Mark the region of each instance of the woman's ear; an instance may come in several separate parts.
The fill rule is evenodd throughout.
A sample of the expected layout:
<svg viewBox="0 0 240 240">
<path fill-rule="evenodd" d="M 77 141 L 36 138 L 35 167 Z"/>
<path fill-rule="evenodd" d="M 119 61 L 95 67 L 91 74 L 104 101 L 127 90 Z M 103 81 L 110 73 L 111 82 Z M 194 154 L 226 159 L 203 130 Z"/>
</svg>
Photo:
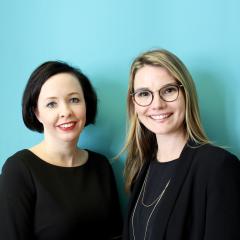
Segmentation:
<svg viewBox="0 0 240 240">
<path fill-rule="evenodd" d="M 42 123 L 40 118 L 39 113 L 38 107 L 37 106 L 34 110 L 34 113 L 39 122 L 41 122 Z"/>
</svg>

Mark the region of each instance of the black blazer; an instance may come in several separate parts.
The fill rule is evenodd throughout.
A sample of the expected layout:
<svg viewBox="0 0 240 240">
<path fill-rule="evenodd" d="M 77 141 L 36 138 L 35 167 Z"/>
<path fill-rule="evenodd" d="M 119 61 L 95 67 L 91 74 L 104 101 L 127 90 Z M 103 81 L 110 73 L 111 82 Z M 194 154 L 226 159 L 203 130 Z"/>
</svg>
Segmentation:
<svg viewBox="0 0 240 240">
<path fill-rule="evenodd" d="M 184 148 L 178 161 L 176 168 L 176 172 L 161 201 L 161 205 L 156 212 L 158 221 L 150 222 L 148 228 L 147 239 L 155 240 L 240 240 L 240 163 L 236 156 L 223 149 L 208 144 L 198 147 L 190 141 Z M 123 240 L 130 240 L 129 233 L 130 220 L 132 212 L 143 183 L 149 163 L 142 168 L 142 169 L 134 187 L 129 202 L 129 206 L 123 234 Z"/>
</svg>

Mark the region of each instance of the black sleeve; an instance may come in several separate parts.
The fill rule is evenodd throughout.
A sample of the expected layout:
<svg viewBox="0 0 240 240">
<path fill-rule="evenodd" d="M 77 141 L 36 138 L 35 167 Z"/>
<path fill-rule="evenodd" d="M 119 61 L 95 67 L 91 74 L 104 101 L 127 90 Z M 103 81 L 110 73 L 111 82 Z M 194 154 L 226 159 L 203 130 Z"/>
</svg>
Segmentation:
<svg viewBox="0 0 240 240">
<path fill-rule="evenodd" d="M 211 240 L 215 239 L 222 240 L 240 240 L 240 163 L 238 159 L 234 156 L 230 154 L 226 154 L 224 161 L 220 163 L 212 174 L 208 186 L 207 208 L 206 215 L 206 222 L 205 235 L 204 240 Z"/>
<path fill-rule="evenodd" d="M 21 160 L 15 157 L 10 157 L 6 162 L 3 167 L 2 172 L 0 179 L 0 233 L 1 239 L 8 240 L 28 240 L 32 239 L 33 223 L 33 210 L 34 204 L 33 189 L 31 177 L 28 171 L 25 167 Z"/>
<path fill-rule="evenodd" d="M 109 164 L 109 177 L 110 177 L 109 181 L 111 194 L 111 198 L 110 203 L 111 201 L 110 212 L 109 226 L 110 234 L 110 240 L 114 240 L 121 239 L 122 235 L 123 226 L 121 210 L 119 201 L 119 197 L 118 193 L 115 179 L 113 171 L 111 166 Z"/>
</svg>

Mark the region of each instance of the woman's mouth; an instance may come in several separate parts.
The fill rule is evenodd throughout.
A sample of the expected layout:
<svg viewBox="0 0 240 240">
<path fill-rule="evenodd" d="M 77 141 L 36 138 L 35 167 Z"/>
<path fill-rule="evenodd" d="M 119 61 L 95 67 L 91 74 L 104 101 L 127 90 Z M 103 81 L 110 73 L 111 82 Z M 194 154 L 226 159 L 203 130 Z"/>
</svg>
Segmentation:
<svg viewBox="0 0 240 240">
<path fill-rule="evenodd" d="M 77 122 L 67 122 L 69 123 L 64 123 L 57 126 L 59 128 L 64 131 L 68 131 L 73 129 L 75 127 L 76 123 Z"/>
<path fill-rule="evenodd" d="M 149 117 L 153 119 L 154 120 L 163 120 L 171 116 L 173 114 L 169 113 L 164 113 L 166 114 L 158 114 L 150 115 Z"/>
</svg>

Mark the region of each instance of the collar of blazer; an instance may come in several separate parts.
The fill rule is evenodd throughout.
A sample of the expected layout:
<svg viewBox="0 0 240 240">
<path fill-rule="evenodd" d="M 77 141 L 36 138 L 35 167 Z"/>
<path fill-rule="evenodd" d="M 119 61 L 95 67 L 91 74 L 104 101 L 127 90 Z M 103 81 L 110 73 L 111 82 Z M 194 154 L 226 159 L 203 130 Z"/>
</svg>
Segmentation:
<svg viewBox="0 0 240 240">
<path fill-rule="evenodd" d="M 176 173 L 171 180 L 171 182 L 164 197 L 161 201 L 164 207 L 161 210 L 161 214 L 159 214 L 158 223 L 162 223 L 159 225 L 162 226 L 156 229 L 157 233 L 158 239 L 163 239 L 166 229 L 166 227 L 177 197 L 181 189 L 183 184 L 191 165 L 193 157 L 196 152 L 197 144 L 190 140 L 189 140 L 184 147 L 181 154 L 176 167 Z M 143 167 L 140 173 L 137 181 L 135 186 L 133 187 L 133 191 L 130 198 L 129 203 L 128 220 L 130 219 L 133 208 L 137 198 L 142 186 L 150 161 L 148 161 Z"/>
</svg>

